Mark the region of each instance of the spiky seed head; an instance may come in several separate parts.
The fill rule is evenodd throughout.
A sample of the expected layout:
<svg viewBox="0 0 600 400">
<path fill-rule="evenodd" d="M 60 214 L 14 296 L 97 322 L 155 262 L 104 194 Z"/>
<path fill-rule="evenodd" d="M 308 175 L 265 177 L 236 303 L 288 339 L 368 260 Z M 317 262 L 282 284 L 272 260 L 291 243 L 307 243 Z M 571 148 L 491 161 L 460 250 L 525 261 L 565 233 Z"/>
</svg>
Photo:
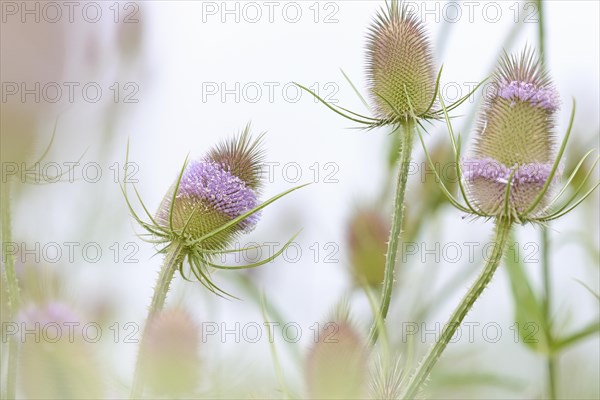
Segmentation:
<svg viewBox="0 0 600 400">
<path fill-rule="evenodd" d="M 262 139 L 264 134 L 259 135 L 254 141 L 250 134 L 250 125 L 247 125 L 238 137 L 228 140 L 222 142 L 209 152 L 207 159 L 214 162 L 235 176 L 239 178 L 251 189 L 257 192 L 262 188 L 263 181 L 261 177 L 264 152 L 262 148 Z"/>
<path fill-rule="evenodd" d="M 386 9 L 379 12 L 369 31 L 367 49 L 367 68 L 369 89 L 376 113 L 380 118 L 392 120 L 407 119 L 411 117 L 411 105 L 416 116 L 427 112 L 433 98 L 435 90 L 435 76 L 433 58 L 429 41 L 426 34 L 424 26 L 414 13 L 407 8 L 406 4 L 393 1 Z"/>
<path fill-rule="evenodd" d="M 512 173 L 508 217 L 516 216 L 529 208 L 548 179 L 554 162 L 555 136 L 553 132 L 555 114 L 559 107 L 559 96 L 541 62 L 531 50 L 525 49 L 519 56 L 504 54 L 494 75 L 492 85 L 481 113 L 472 156 L 463 161 L 464 176 L 468 184 L 469 194 L 482 211 L 490 215 L 499 216 L 503 213 L 507 184 Z M 535 216 L 545 209 L 550 190 L 534 210 L 530 216 Z"/>
<path fill-rule="evenodd" d="M 368 359 L 366 347 L 360 335 L 348 321 L 341 321 L 329 325 L 325 324 L 320 332 L 317 340 L 309 351 L 306 363 L 306 378 L 309 397 L 316 399 L 348 399 L 363 398 L 368 374 Z"/>
<path fill-rule="evenodd" d="M 105 397 L 102 379 L 98 379 L 101 374 L 100 366 L 95 362 L 89 341 L 84 340 L 79 317 L 72 307 L 59 301 L 52 301 L 44 303 L 28 305 L 20 312 L 19 316 L 21 327 L 29 332 L 41 332 L 41 335 L 30 335 L 23 340 L 19 354 L 19 366 L 22 376 L 27 378 L 20 381 L 23 393 L 26 398 L 62 398 L 95 399 Z M 86 334 L 93 335 L 92 329 Z"/>
<path fill-rule="evenodd" d="M 169 395 L 181 395 L 193 393 L 197 385 L 200 374 L 200 361 L 198 355 L 199 334 L 197 326 L 186 312 L 177 308 L 164 310 L 150 321 L 144 346 L 144 353 L 146 357 L 142 372 L 145 377 L 145 381 L 149 383 L 150 390 L 156 394 Z"/>
<path fill-rule="evenodd" d="M 372 210 L 358 210 L 350 222 L 348 233 L 348 240 L 350 248 L 351 265 L 354 277 L 359 283 L 363 281 L 372 286 L 379 286 L 383 281 L 385 265 L 385 256 L 387 249 L 387 243 L 389 232 L 389 226 L 379 213 Z"/>
<path fill-rule="evenodd" d="M 261 152 L 260 139 L 253 141 L 246 130 L 242 134 L 212 150 L 203 160 L 190 162 L 183 171 L 173 207 L 172 223 L 175 231 L 185 231 L 186 237 L 192 240 L 202 237 L 259 205 L 257 190 L 260 186 L 260 172 L 257 172 Z M 222 249 L 239 233 L 246 233 L 252 231 L 260 218 L 260 211 L 248 217 L 237 224 L 205 240 L 202 244 L 204 248 L 217 250 Z M 169 228 L 171 204 L 176 182 L 165 196 L 157 214 L 157 223 Z"/>
</svg>

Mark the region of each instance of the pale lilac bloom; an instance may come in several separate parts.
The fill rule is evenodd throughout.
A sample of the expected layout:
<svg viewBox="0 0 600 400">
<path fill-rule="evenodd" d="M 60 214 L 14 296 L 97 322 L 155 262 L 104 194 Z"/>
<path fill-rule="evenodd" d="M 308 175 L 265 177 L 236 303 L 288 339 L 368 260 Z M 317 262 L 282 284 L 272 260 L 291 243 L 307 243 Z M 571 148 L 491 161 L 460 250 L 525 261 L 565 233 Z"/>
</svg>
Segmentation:
<svg viewBox="0 0 600 400">
<path fill-rule="evenodd" d="M 560 103 L 557 91 L 551 87 L 537 87 L 535 84 L 521 81 L 511 81 L 509 82 L 502 82 L 497 89 L 497 95 L 504 99 L 513 101 L 512 105 L 517 100 L 525 102 L 529 102 L 534 105 L 541 107 L 551 112 L 553 112 L 559 108 Z"/>
<path fill-rule="evenodd" d="M 185 197 L 198 201 L 208 208 L 226 215 L 232 219 L 240 216 L 258 206 L 258 200 L 255 192 L 245 184 L 242 180 L 225 169 L 219 164 L 214 162 L 206 161 L 192 161 L 186 168 L 182 176 L 177 197 Z M 239 223 L 243 231 L 248 232 L 254 228 L 260 217 L 260 211 L 251 215 Z"/>
</svg>

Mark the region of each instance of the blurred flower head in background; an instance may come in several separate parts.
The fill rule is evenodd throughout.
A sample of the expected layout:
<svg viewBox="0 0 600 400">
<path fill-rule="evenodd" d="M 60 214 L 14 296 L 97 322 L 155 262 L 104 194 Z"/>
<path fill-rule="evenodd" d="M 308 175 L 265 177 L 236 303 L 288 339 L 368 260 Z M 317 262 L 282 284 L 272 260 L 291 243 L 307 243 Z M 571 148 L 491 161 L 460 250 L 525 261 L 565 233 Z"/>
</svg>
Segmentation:
<svg viewBox="0 0 600 400">
<path fill-rule="evenodd" d="M 70 306 L 60 302 L 48 302 L 43 304 L 32 304 L 22 310 L 20 316 L 23 332 L 27 331 L 31 333 L 22 338 L 22 349 L 20 354 L 21 386 L 24 394 L 29 398 L 55 399 L 60 398 L 102 398 L 104 391 L 104 386 L 102 370 L 94 358 L 89 341 L 84 339 L 82 332 L 82 326 L 77 315 Z"/>
<path fill-rule="evenodd" d="M 366 209 L 355 212 L 349 224 L 347 238 L 350 250 L 350 261 L 353 276 L 358 284 L 366 283 L 373 287 L 379 287 L 383 282 L 385 266 L 385 256 L 387 249 L 387 242 L 389 234 L 389 224 L 380 214 L 373 210 Z"/>
<path fill-rule="evenodd" d="M 176 308 L 163 311 L 149 322 L 147 336 L 144 349 L 146 357 L 142 372 L 151 391 L 156 394 L 163 395 L 180 396 L 193 393 L 197 386 L 200 375 L 200 360 L 198 355 L 199 333 L 198 328 L 186 312 Z"/>
<path fill-rule="evenodd" d="M 318 339 L 309 351 L 306 361 L 305 372 L 309 398 L 318 399 L 355 399 L 364 398 L 368 375 L 368 353 L 366 344 L 357 331 L 347 320 L 339 319 L 332 323 L 325 324 L 319 334 Z"/>
</svg>

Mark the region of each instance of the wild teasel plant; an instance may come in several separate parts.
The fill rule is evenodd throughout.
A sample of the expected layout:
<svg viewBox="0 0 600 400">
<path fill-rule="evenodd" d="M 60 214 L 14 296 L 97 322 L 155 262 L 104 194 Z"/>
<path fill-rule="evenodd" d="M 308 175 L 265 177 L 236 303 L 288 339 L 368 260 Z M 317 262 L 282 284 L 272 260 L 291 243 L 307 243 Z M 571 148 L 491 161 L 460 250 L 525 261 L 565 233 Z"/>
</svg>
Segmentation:
<svg viewBox="0 0 600 400">
<path fill-rule="evenodd" d="M 459 190 L 465 205 L 461 204 L 450 192 L 441 179 L 424 144 L 422 133 L 418 131 L 420 139 L 431 167 L 436 173 L 440 187 L 454 206 L 474 218 L 481 217 L 494 220 L 496 224 L 493 250 L 483 270 L 452 314 L 439 339 L 427 354 L 408 384 L 403 398 L 412 399 L 418 392 L 462 321 L 491 280 L 501 261 L 514 224 L 543 224 L 569 213 L 588 197 L 600 184 L 596 184 L 584 193 L 585 187 L 600 158 L 596 157 L 591 169 L 566 201 L 559 201 L 593 150 L 584 155 L 561 189 L 552 197 L 552 192 L 561 174 L 559 166 L 571 133 L 575 115 L 575 100 L 573 106 L 567 131 L 559 149 L 555 154 L 554 116 L 559 107 L 559 96 L 541 62 L 531 49 L 526 49 L 518 56 L 510 56 L 505 52 L 493 77 L 493 90 L 489 93 L 481 114 L 472 156 L 460 161 L 460 134 L 456 138 L 442 98 L 439 99 L 443 110 L 455 157 L 455 164 Z"/>
<path fill-rule="evenodd" d="M 243 266 L 230 266 L 217 264 L 214 260 L 219 255 L 250 250 L 257 247 L 227 249 L 233 240 L 240 235 L 251 231 L 257 223 L 262 209 L 286 195 L 306 185 L 301 185 L 283 192 L 260 204 L 258 199 L 262 183 L 262 135 L 252 140 L 249 124 L 238 136 L 217 146 L 199 161 L 185 161 L 175 182 L 165 196 L 156 215 L 152 215 L 144 204 L 137 189 L 133 186 L 136 196 L 148 220 L 144 221 L 134 209 L 129 198 L 126 184 L 122 184 L 122 191 L 132 217 L 147 232 L 140 235 L 143 239 L 156 245 L 159 253 L 165 255 L 164 263 L 159 275 L 151 302 L 147 321 L 152 321 L 163 308 L 170 285 L 176 271 L 187 281 L 192 281 L 192 276 L 211 292 L 221 297 L 235 297 L 217 286 L 211 278 L 211 270 L 238 270 L 257 267 L 269 263 L 281 255 L 298 234 L 294 235 L 279 251 L 260 261 Z M 132 388 L 131 397 L 136 398 L 143 394 L 143 383 L 139 372 L 144 362 L 144 342 L 149 324 L 148 322 L 143 336 Z M 128 154 L 125 166 L 127 174 Z"/>
<path fill-rule="evenodd" d="M 311 94 L 333 111 L 354 122 L 360 123 L 362 128 L 369 129 L 386 126 L 392 127 L 392 133 L 400 137 L 400 153 L 398 160 L 399 167 L 391 226 L 379 312 L 374 319 L 368 341 L 374 345 L 378 337 L 378 319 L 385 320 L 389 308 L 394 281 L 394 272 L 401 235 L 403 220 L 405 192 L 412 152 L 415 127 L 425 121 L 443 118 L 444 112 L 437 107 L 436 100 L 439 89 L 442 67 L 438 72 L 436 77 L 431 46 L 423 24 L 404 2 L 392 0 L 377 15 L 369 31 L 367 39 L 367 78 L 374 116 L 366 116 L 327 102 L 302 85 L 297 85 Z M 465 101 L 478 89 L 479 84 L 470 93 L 448 106 L 447 111 L 452 111 Z M 369 108 L 367 101 L 357 92 L 364 105 Z M 352 82 L 346 77 L 353 88 Z"/>
</svg>

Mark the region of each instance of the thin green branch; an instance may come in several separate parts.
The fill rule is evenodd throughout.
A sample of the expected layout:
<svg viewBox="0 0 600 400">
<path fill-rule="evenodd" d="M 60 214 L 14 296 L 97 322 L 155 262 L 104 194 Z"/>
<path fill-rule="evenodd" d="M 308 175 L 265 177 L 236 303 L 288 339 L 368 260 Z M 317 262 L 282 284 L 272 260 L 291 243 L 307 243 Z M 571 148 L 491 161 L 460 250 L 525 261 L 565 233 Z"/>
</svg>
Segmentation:
<svg viewBox="0 0 600 400">
<path fill-rule="evenodd" d="M 413 144 L 413 138 L 415 126 L 415 120 L 409 119 L 403 126 L 404 130 L 398 133 L 402 135 L 401 140 L 399 163 L 399 169 L 391 228 L 386 259 L 383 287 L 379 309 L 379 313 L 375 318 L 369 334 L 369 342 L 372 346 L 376 343 L 379 333 L 379 325 L 385 322 L 391 300 L 392 291 L 394 283 L 394 271 L 396 263 L 398 249 L 400 242 L 404 210 L 404 200 Z"/>
<path fill-rule="evenodd" d="M 130 399 L 138 399 L 143 395 L 144 384 L 141 372 L 145 357 L 145 342 L 149 326 L 153 320 L 163 309 L 168 291 L 175 272 L 178 270 L 183 260 L 183 246 L 178 243 L 173 243 L 168 250 L 164 262 L 163 266 L 160 271 L 154 291 L 140 344 L 137 360 L 134 373 L 134 378 L 130 395 Z"/>
<path fill-rule="evenodd" d="M 492 278 L 499 265 L 506 246 L 512 224 L 511 220 L 503 218 L 496 221 L 496 228 L 493 251 L 482 272 L 463 298 L 460 303 L 451 316 L 444 328 L 439 339 L 426 356 L 409 383 L 403 398 L 408 399 L 413 399 L 418 393 L 420 389 L 461 323 L 476 301 L 480 296 Z"/>
</svg>

